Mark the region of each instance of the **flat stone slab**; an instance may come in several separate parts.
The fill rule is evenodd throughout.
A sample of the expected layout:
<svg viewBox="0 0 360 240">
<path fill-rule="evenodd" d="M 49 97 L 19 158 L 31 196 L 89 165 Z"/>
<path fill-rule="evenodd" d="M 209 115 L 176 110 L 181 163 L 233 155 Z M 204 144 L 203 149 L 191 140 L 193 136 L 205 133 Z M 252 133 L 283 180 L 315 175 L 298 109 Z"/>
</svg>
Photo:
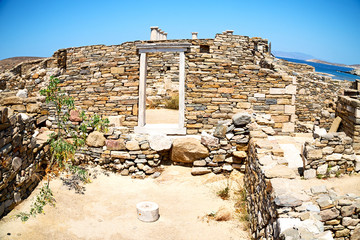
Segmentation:
<svg viewBox="0 0 360 240">
<path fill-rule="evenodd" d="M 265 174 L 266 178 L 283 178 L 292 179 L 296 178 L 296 173 L 291 169 L 283 165 L 277 165 L 272 168 L 265 170 Z"/>
</svg>

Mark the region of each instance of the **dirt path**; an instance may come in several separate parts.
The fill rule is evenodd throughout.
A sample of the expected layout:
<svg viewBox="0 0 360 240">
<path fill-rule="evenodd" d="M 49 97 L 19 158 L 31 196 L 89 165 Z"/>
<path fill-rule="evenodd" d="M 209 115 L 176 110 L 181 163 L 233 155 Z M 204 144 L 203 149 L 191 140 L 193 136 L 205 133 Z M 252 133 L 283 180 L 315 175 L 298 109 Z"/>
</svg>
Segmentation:
<svg viewBox="0 0 360 240">
<path fill-rule="evenodd" d="M 179 112 L 178 110 L 166 109 L 146 109 L 146 123 L 149 124 L 178 124 L 179 118 Z"/>
<path fill-rule="evenodd" d="M 102 173 L 97 176 L 92 183 L 87 185 L 85 194 L 75 194 L 73 190 L 69 190 L 62 184 L 61 180 L 53 180 L 52 187 L 57 203 L 55 208 L 47 206 L 45 210 L 46 214 L 31 219 L 23 225 L 19 219 L 11 219 L 11 217 L 20 211 L 28 210 L 35 193 L 17 207 L 7 216 L 0 221 L 0 239 L 34 239 L 38 240 L 45 239 L 92 239 L 127 239 L 163 239 L 172 240 L 195 239 L 201 240 L 234 239 L 250 239 L 248 232 L 244 231 L 245 225 L 236 219 L 225 222 L 207 221 L 201 218 L 210 212 L 216 211 L 222 206 L 233 208 L 234 200 L 222 200 L 216 195 L 217 191 L 225 187 L 224 177 L 211 174 L 198 177 L 190 176 L 190 169 L 177 166 L 166 167 L 162 175 L 158 178 L 141 180 L 124 177 L 111 173 L 107 176 Z M 135 203 L 146 200 L 153 201 L 159 204 L 160 218 L 156 223 L 145 223 L 137 220 Z"/>
</svg>

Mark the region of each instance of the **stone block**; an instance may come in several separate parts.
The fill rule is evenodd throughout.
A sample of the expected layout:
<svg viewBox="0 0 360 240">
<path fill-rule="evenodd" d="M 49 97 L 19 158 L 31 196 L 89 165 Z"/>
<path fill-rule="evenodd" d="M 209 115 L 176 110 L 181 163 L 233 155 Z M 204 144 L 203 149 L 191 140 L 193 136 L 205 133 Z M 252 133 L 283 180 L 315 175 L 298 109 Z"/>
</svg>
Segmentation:
<svg viewBox="0 0 360 240">
<path fill-rule="evenodd" d="M 285 114 L 295 114 L 295 106 L 293 105 L 285 105 Z"/>
<path fill-rule="evenodd" d="M 270 88 L 270 94 L 273 95 L 281 95 L 286 93 L 286 92 L 285 88 Z"/>
<path fill-rule="evenodd" d="M 285 122 L 284 124 L 283 122 L 282 128 L 282 132 L 291 132 L 291 133 L 295 132 L 295 124 L 291 122 Z"/>
<path fill-rule="evenodd" d="M 211 170 L 209 168 L 203 167 L 193 167 L 191 173 L 193 175 L 202 175 L 206 174 L 211 173 Z"/>
<path fill-rule="evenodd" d="M 312 179 L 316 177 L 316 170 L 314 169 L 307 169 L 309 170 L 305 170 L 304 173 L 304 179 Z"/>
<path fill-rule="evenodd" d="M 107 150 L 126 150 L 125 143 L 123 139 L 119 139 L 117 140 L 106 140 L 106 144 Z"/>
<path fill-rule="evenodd" d="M 111 67 L 110 72 L 113 74 L 120 74 L 124 73 L 125 70 L 124 67 Z"/>
<path fill-rule="evenodd" d="M 109 116 L 107 117 L 109 121 L 109 126 L 117 127 L 121 127 L 124 119 L 124 116 Z"/>
<path fill-rule="evenodd" d="M 286 86 L 285 89 L 285 93 L 288 94 L 296 94 L 296 89 L 297 89 L 296 85 L 291 85 L 293 84 Z"/>
</svg>

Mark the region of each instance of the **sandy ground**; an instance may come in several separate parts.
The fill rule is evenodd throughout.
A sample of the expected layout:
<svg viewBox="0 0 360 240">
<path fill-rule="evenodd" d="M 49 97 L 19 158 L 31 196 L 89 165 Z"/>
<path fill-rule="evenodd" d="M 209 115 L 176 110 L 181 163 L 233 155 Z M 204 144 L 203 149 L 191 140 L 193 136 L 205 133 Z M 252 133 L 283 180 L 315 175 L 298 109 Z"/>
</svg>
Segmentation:
<svg viewBox="0 0 360 240">
<path fill-rule="evenodd" d="M 360 174 L 355 174 L 357 175 L 350 175 L 352 176 L 347 175 L 337 178 L 319 179 L 301 180 L 302 183 L 306 190 L 311 188 L 311 186 L 315 186 L 324 185 L 329 189 L 333 188 L 334 190 L 338 195 L 353 194 L 360 196 Z"/>
<path fill-rule="evenodd" d="M 40 215 L 24 223 L 13 217 L 17 212 L 28 210 L 32 200 L 36 195 L 36 191 L 0 221 L 0 239 L 34 239 L 38 240 L 47 239 L 92 239 L 151 239 L 182 240 L 186 239 L 210 240 L 227 239 L 250 239 L 245 224 L 239 221 L 235 216 L 233 220 L 222 222 L 217 222 L 213 220 L 204 220 L 203 217 L 212 211 L 216 211 L 222 206 L 233 208 L 235 199 L 223 200 L 217 196 L 216 192 L 225 187 L 226 183 L 223 176 L 210 174 L 203 176 L 193 177 L 190 173 L 191 169 L 178 166 L 167 166 L 160 178 L 140 180 L 121 176 L 111 173 L 107 177 L 100 169 L 96 179 L 86 186 L 85 194 L 77 194 L 63 185 L 61 179 L 53 180 L 51 184 L 57 203 L 55 208 L 46 206 L 44 215 Z M 141 222 L 137 219 L 136 204 L 141 201 L 153 201 L 159 204 L 160 216 L 159 221 L 152 223 Z M 239 172 L 235 179 L 243 179 Z M 231 181 L 233 188 L 237 188 L 235 181 Z"/>
<path fill-rule="evenodd" d="M 178 110 L 166 109 L 146 109 L 146 123 L 149 124 L 178 124 L 179 112 Z"/>
</svg>

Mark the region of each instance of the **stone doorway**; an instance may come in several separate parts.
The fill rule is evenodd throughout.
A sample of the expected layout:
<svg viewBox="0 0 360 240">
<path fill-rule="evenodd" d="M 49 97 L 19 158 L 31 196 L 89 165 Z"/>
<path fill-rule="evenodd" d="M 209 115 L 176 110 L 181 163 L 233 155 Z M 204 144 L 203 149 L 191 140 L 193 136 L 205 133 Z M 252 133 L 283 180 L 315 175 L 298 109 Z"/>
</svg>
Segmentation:
<svg viewBox="0 0 360 240">
<path fill-rule="evenodd" d="M 138 125 L 135 129 L 135 133 L 151 133 L 174 134 L 180 134 L 178 135 L 186 134 L 186 129 L 184 126 L 185 100 L 185 51 L 190 47 L 190 43 L 161 43 L 157 44 L 142 44 L 136 45 L 140 55 L 140 72 L 139 95 Z M 171 116 L 175 113 L 173 111 L 170 116 L 165 113 L 149 111 L 146 111 L 146 104 L 147 95 L 146 91 L 147 77 L 148 55 L 150 53 L 155 53 L 158 52 L 174 52 L 179 53 L 179 63 L 178 68 L 179 72 L 178 85 L 178 102 L 179 104 L 177 113 L 177 117 Z M 166 117 L 177 119 L 177 121 L 164 121 L 164 123 L 158 124 L 146 121 L 146 116 L 151 117 L 151 114 L 162 114 Z"/>
</svg>

